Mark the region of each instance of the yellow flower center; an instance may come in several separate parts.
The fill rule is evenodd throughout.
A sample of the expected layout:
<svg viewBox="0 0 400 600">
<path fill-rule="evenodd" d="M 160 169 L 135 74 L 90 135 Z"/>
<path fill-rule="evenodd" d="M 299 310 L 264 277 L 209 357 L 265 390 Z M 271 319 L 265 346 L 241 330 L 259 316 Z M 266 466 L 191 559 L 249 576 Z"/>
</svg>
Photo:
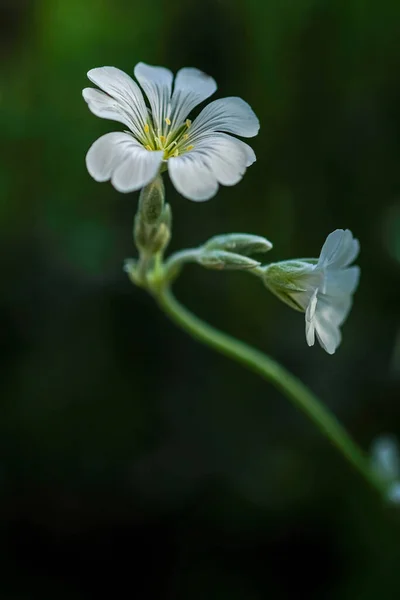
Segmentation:
<svg viewBox="0 0 400 600">
<path fill-rule="evenodd" d="M 162 150 L 164 152 L 163 159 L 167 160 L 172 157 L 176 157 L 192 150 L 193 150 L 194 146 L 187 143 L 189 139 L 189 136 L 187 132 L 191 125 L 191 121 L 187 119 L 184 124 L 172 131 L 169 129 L 171 125 L 171 120 L 166 116 L 165 121 L 166 126 L 164 127 L 162 132 L 156 130 L 151 122 L 146 123 L 143 129 L 144 133 L 143 144 L 148 151 L 158 151 Z"/>
</svg>

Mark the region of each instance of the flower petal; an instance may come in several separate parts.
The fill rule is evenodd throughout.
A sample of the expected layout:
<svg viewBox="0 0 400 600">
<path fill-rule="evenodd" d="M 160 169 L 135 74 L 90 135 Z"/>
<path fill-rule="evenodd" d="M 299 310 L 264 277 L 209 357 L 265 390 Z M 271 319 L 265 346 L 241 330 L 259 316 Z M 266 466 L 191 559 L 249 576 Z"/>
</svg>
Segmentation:
<svg viewBox="0 0 400 600">
<path fill-rule="evenodd" d="M 218 133 L 212 133 L 197 137 L 196 148 L 182 155 L 168 159 L 171 178 L 177 189 L 185 196 L 193 200 L 206 200 L 216 193 L 218 187 L 218 183 L 229 186 L 234 185 L 240 181 L 245 173 L 248 160 L 248 152 L 231 136 Z M 185 164 L 189 171 L 194 177 L 193 181 L 189 181 L 181 172 Z M 203 189 L 198 180 L 203 175 L 206 180 Z M 191 184 L 195 185 L 195 189 L 190 188 Z M 185 191 L 180 190 L 183 184 Z M 196 170 L 196 175 L 191 172 Z M 179 181 L 176 181 L 177 176 Z"/>
<path fill-rule="evenodd" d="M 245 101 L 237 97 L 229 97 L 216 100 L 207 105 L 201 112 L 193 123 L 190 133 L 191 139 L 202 133 L 219 131 L 226 132 L 246 137 L 254 137 L 259 132 L 259 121 L 252 109 Z"/>
<path fill-rule="evenodd" d="M 148 119 L 148 112 L 144 100 L 143 95 L 138 85 L 124 72 L 114 67 L 101 67 L 92 69 L 87 74 L 88 78 L 110 96 L 114 101 L 109 103 L 114 107 L 119 106 L 119 111 L 130 119 L 129 127 L 140 139 L 143 134 L 143 129 Z M 91 99 L 100 101 L 99 92 L 96 97 Z M 103 115 L 95 113 L 104 118 L 115 118 Z M 84 98 L 86 93 L 86 97 L 91 98 L 84 89 Z M 105 103 L 105 98 L 101 98 L 104 105 Z M 120 122 L 126 123 L 125 120 Z M 134 128 L 132 130 L 132 123 Z M 90 106 L 89 107 L 94 112 Z"/>
<path fill-rule="evenodd" d="M 344 229 L 337 229 L 328 235 L 324 243 L 320 253 L 319 262 L 326 264 L 329 264 L 332 259 L 335 255 L 337 251 L 338 247 L 340 247 L 344 233 Z"/>
<path fill-rule="evenodd" d="M 136 105 L 143 117 L 147 117 L 147 111 L 142 93 L 139 87 L 131 77 L 118 68 L 106 66 L 92 69 L 87 74 L 89 79 L 105 92 L 117 100 L 127 103 L 129 106 Z"/>
<path fill-rule="evenodd" d="M 357 266 L 353 266 L 348 268 L 335 270 L 327 269 L 325 280 L 325 288 L 324 293 L 334 296 L 347 295 L 353 294 L 359 282 L 360 272 L 360 268 Z"/>
<path fill-rule="evenodd" d="M 313 346 L 315 342 L 315 322 L 314 318 L 317 305 L 317 299 L 318 287 L 314 292 L 307 307 L 305 315 L 305 319 L 306 339 L 309 346 Z"/>
<path fill-rule="evenodd" d="M 323 318 L 332 322 L 339 326 L 345 321 L 350 311 L 352 304 L 352 297 L 349 295 L 341 297 L 327 296 L 323 294 L 319 294 L 318 300 L 317 313 L 323 317 Z"/>
<path fill-rule="evenodd" d="M 125 124 L 134 134 L 139 131 L 130 113 L 124 109 L 118 101 L 101 91 L 93 88 L 85 88 L 82 93 L 84 98 L 87 103 L 89 108 L 92 113 L 101 118 L 113 120 Z"/>
<path fill-rule="evenodd" d="M 149 151 L 139 145 L 137 146 L 132 145 L 130 152 L 125 160 L 115 171 L 111 180 L 113 186 L 119 191 L 125 193 L 136 191 L 142 188 L 151 182 L 158 174 L 163 158 L 163 151 Z"/>
<path fill-rule="evenodd" d="M 234 139 L 236 144 L 240 146 L 245 153 L 246 155 L 246 167 L 250 166 L 256 162 L 256 156 L 254 150 L 247 144 L 240 140 L 236 138 L 231 138 Z"/>
<path fill-rule="evenodd" d="M 325 351 L 329 354 L 334 354 L 341 341 L 341 334 L 339 328 L 335 323 L 328 319 L 323 316 L 317 312 L 315 319 L 315 329 L 317 336 L 319 342 Z"/>
<path fill-rule="evenodd" d="M 120 132 L 112 132 L 104 135 L 95 141 L 90 148 L 86 156 L 86 165 L 90 175 L 98 182 L 103 182 L 109 180 L 115 168 L 121 164 L 126 154 L 126 143 L 129 143 L 132 138 L 129 134 Z"/>
<path fill-rule="evenodd" d="M 189 114 L 196 106 L 209 97 L 216 91 L 217 85 L 214 79 L 205 73 L 195 68 L 182 68 L 177 73 L 174 86 L 174 91 L 172 96 L 171 105 L 172 123 L 171 128 L 181 125 Z"/>
<path fill-rule="evenodd" d="M 216 194 L 218 189 L 218 183 L 214 174 L 208 165 L 203 159 L 200 153 L 192 152 L 177 157 L 173 157 L 168 160 L 168 168 L 171 180 L 178 192 L 188 199 L 196 201 L 201 201 L 208 200 Z"/>
<path fill-rule="evenodd" d="M 351 263 L 357 256 L 359 252 L 359 244 L 358 240 L 354 238 L 350 230 L 338 229 L 328 235 L 320 253 L 319 264 L 335 268 L 340 268 L 345 267 Z"/>
<path fill-rule="evenodd" d="M 103 136 L 93 143 L 86 156 L 86 165 L 91 176 L 97 181 L 108 181 L 111 177 L 113 185 L 116 189 L 123 192 L 134 191 L 146 185 L 156 176 L 162 161 L 162 152 L 151 152 L 142 147 L 130 134 L 119 132 L 113 132 Z"/>
<path fill-rule="evenodd" d="M 160 136 L 164 132 L 166 125 L 165 119 L 169 116 L 173 75 L 171 71 L 163 67 L 150 65 L 140 62 L 135 66 L 134 73 L 136 77 L 147 96 L 151 107 L 154 125 Z"/>
<path fill-rule="evenodd" d="M 234 185 L 240 181 L 245 173 L 248 160 L 248 156 L 246 152 L 240 145 L 235 143 L 236 141 L 233 137 L 218 133 L 206 134 L 198 140 L 192 154 L 201 154 L 202 158 L 212 171 L 217 181 L 223 185 L 229 186 Z"/>
<path fill-rule="evenodd" d="M 256 162 L 256 156 L 254 150 L 247 144 L 241 140 L 230 135 L 222 133 L 218 133 L 218 135 L 227 138 L 235 144 L 242 149 L 246 156 L 246 167 L 250 166 Z"/>
<path fill-rule="evenodd" d="M 306 311 L 305 316 L 308 321 L 310 321 L 314 318 L 317 306 L 317 302 L 318 288 L 316 288 L 313 293 L 311 297 L 308 305 Z"/>
<path fill-rule="evenodd" d="M 309 321 L 305 318 L 305 326 L 306 340 L 309 347 L 313 346 L 315 342 L 315 325 L 314 320 Z"/>
</svg>

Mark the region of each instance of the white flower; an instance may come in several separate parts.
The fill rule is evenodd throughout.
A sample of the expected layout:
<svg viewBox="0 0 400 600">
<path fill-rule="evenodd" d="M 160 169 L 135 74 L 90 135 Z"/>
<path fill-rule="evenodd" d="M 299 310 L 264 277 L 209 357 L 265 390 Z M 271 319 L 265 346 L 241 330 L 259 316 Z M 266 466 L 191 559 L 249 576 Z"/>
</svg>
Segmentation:
<svg viewBox="0 0 400 600">
<path fill-rule="evenodd" d="M 350 310 L 352 302 L 352 295 L 356 288 L 359 280 L 360 271 L 358 266 L 349 266 L 357 256 L 359 252 L 359 242 L 353 236 L 350 230 L 337 229 L 328 236 L 322 248 L 319 259 L 303 259 L 273 264 L 265 267 L 264 280 L 268 288 L 295 309 L 305 312 L 306 339 L 309 346 L 314 345 L 316 335 L 320 344 L 329 354 L 333 354 L 341 342 L 341 336 L 340 327 L 345 320 Z"/>
<path fill-rule="evenodd" d="M 400 454 L 398 442 L 395 436 L 386 434 L 380 436 L 373 441 L 371 449 L 371 466 L 373 470 L 382 480 L 393 481 L 400 477 Z"/>
<path fill-rule="evenodd" d="M 176 188 L 183 196 L 196 201 L 207 200 L 216 194 L 219 184 L 234 185 L 240 181 L 246 170 L 256 159 L 253 150 L 245 143 L 233 137 L 229 133 L 247 137 L 255 136 L 259 129 L 259 121 L 249 105 L 237 96 L 215 100 L 203 109 L 193 123 L 187 117 L 192 110 L 216 91 L 217 86 L 213 78 L 194 68 L 183 68 L 177 73 L 173 89 L 173 73 L 166 68 L 138 63 L 134 70 L 134 74 L 147 96 L 150 108 L 147 107 L 141 90 L 132 78 L 115 67 L 102 67 L 88 71 L 88 78 L 102 90 L 87 88 L 83 90 L 83 96 L 92 112 L 99 117 L 120 122 L 129 128 L 129 132 L 115 132 L 104 135 L 93 144 L 87 153 L 86 162 L 89 173 L 97 181 L 110 181 L 119 192 L 130 192 L 142 188 L 154 179 L 159 171 L 167 163 L 171 179 Z"/>
</svg>

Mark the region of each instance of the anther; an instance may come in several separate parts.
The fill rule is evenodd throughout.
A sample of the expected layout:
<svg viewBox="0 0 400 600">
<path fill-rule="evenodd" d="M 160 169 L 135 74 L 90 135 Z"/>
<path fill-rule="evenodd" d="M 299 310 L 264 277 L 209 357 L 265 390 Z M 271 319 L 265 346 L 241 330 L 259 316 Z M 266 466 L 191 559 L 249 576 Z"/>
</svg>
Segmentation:
<svg viewBox="0 0 400 600">
<path fill-rule="evenodd" d="M 167 116 L 165 119 L 166 124 L 169 126 L 171 125 L 171 121 Z"/>
<path fill-rule="evenodd" d="M 146 133 L 150 132 L 149 131 L 149 125 L 146 123 L 144 127 L 145 134 Z"/>
<path fill-rule="evenodd" d="M 191 125 L 192 121 L 190 119 L 186 119 L 186 123 L 185 123 L 187 128 L 189 128 Z"/>
<path fill-rule="evenodd" d="M 186 147 L 186 151 L 191 151 L 194 147 L 194 145 L 190 145 Z"/>
</svg>

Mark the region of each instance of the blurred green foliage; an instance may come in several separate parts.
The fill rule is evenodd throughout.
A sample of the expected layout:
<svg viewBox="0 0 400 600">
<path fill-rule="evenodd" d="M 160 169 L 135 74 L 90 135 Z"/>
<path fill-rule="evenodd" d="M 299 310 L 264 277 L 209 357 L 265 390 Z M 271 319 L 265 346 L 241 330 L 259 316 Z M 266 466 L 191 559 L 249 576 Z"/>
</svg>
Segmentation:
<svg viewBox="0 0 400 600">
<path fill-rule="evenodd" d="M 387 431 L 400 435 L 399 373 L 400 237 L 400 3 L 396 0 L 202 0 L 152 0 L 3 0 L 0 7 L 0 120 L 2 159 L 0 164 L 1 326 L 0 480 L 2 557 L 1 598 L 93 598 L 102 592 L 116 596 L 127 588 L 133 597 L 247 599 L 296 597 L 364 600 L 398 597 L 399 513 L 385 509 L 315 429 L 276 392 L 237 366 L 197 345 L 167 322 L 144 292 L 132 288 L 122 270 L 123 259 L 134 254 L 130 232 L 138 195 L 120 195 L 108 184 L 96 184 L 86 172 L 84 158 L 89 145 L 101 134 L 121 127 L 91 116 L 81 96 L 89 68 L 109 64 L 130 72 L 139 60 L 173 69 L 193 65 L 213 75 L 219 84 L 218 96 L 239 95 L 251 104 L 263 124 L 259 136 L 251 142 L 259 159 L 238 186 L 222 189 L 214 200 L 199 205 L 183 199 L 167 182 L 167 196 L 174 213 L 173 249 L 194 245 L 220 232 L 244 231 L 272 239 L 271 260 L 317 255 L 328 232 L 348 227 L 360 238 L 362 277 L 352 314 L 343 329 L 344 342 L 334 358 L 305 345 L 302 318 L 270 296 L 257 281 L 241 273 L 218 274 L 188 267 L 177 285 L 177 295 L 203 317 L 275 356 L 304 380 L 326 401 L 366 450 L 377 434 Z"/>
</svg>

